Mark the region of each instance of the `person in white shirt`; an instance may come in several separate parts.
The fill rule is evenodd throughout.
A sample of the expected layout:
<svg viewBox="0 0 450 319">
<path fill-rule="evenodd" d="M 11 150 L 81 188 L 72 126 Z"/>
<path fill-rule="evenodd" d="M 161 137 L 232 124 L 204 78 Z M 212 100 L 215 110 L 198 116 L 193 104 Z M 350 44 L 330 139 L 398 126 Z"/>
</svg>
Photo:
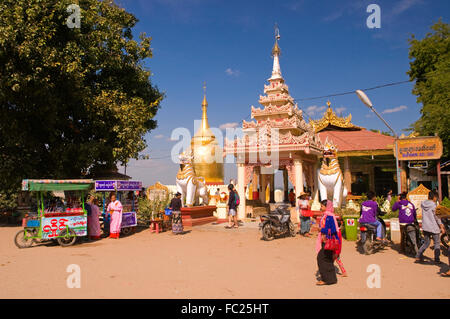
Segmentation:
<svg viewBox="0 0 450 319">
<path fill-rule="evenodd" d="M 306 237 L 310 237 L 311 220 L 310 215 L 311 212 L 307 193 L 302 192 L 300 196 L 298 198 L 298 203 L 297 208 L 299 213 L 300 225 L 300 234 Z"/>
</svg>

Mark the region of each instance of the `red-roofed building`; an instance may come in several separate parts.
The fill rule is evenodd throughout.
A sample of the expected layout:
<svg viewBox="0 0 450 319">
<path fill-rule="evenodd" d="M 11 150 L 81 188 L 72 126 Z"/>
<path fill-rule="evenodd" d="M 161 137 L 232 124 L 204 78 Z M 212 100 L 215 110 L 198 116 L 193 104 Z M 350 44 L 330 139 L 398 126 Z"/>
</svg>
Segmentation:
<svg viewBox="0 0 450 319">
<path fill-rule="evenodd" d="M 396 190 L 396 174 L 394 151 L 394 137 L 385 135 L 378 132 L 371 131 L 355 125 L 351 121 L 351 114 L 345 118 L 335 115 L 328 101 L 328 108 L 321 119 L 317 120 L 311 120 L 310 123 L 323 143 L 327 139 L 333 142 L 337 148 L 340 165 L 344 175 L 344 182 L 348 191 L 355 195 L 359 195 L 373 189 L 378 195 L 384 195 L 389 189 Z M 402 189 L 407 190 L 407 182 L 405 164 L 402 164 Z"/>
</svg>

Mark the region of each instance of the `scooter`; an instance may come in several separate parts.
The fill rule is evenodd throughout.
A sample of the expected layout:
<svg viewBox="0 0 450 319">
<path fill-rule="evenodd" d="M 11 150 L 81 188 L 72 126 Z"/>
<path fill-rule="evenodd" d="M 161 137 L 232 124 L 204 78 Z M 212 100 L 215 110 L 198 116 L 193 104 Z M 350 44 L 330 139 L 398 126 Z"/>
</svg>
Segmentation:
<svg viewBox="0 0 450 319">
<path fill-rule="evenodd" d="M 401 229 L 401 239 L 402 237 L 401 246 L 401 251 L 407 255 L 413 256 L 417 256 L 418 250 L 421 246 L 423 244 L 424 240 L 420 232 L 420 228 L 418 224 L 417 223 L 405 224 L 401 223 L 400 225 Z M 410 238 L 411 237 L 407 234 L 411 232 L 415 232 L 416 242 L 416 247 Z"/>
<path fill-rule="evenodd" d="M 368 255 L 372 254 L 384 248 L 388 244 L 384 241 L 376 241 L 376 226 L 370 224 L 364 223 L 359 224 L 360 235 L 360 239 L 359 244 L 365 254 Z M 382 218 L 377 215 L 377 220 L 381 223 L 382 227 L 382 234 L 381 238 L 385 238 L 386 230 L 386 226 Z"/>
<path fill-rule="evenodd" d="M 287 235 L 295 237 L 295 227 L 290 218 L 290 210 L 288 205 L 280 205 L 273 211 L 268 214 L 270 215 L 264 215 L 260 217 L 261 221 L 259 225 L 259 228 L 262 232 L 263 239 L 267 241 L 273 240 L 276 236 Z"/>
</svg>

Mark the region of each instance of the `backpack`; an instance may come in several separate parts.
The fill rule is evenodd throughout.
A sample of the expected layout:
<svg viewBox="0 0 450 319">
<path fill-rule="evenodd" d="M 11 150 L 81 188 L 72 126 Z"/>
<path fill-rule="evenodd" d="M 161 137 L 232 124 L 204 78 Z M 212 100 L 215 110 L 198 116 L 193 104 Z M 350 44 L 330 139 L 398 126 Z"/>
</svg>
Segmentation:
<svg viewBox="0 0 450 319">
<path fill-rule="evenodd" d="M 239 206 L 240 202 L 239 196 L 237 192 L 234 192 L 234 195 L 235 199 L 234 197 L 235 205 L 238 206 Z"/>
</svg>

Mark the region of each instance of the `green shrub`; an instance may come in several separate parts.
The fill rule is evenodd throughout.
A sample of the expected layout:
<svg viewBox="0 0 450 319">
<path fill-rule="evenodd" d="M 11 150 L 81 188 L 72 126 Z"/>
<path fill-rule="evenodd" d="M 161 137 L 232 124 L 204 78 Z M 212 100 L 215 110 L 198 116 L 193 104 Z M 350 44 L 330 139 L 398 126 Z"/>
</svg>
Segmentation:
<svg viewBox="0 0 450 319">
<path fill-rule="evenodd" d="M 158 218 L 162 218 L 162 214 L 165 208 L 169 206 L 170 200 L 169 193 L 162 199 L 157 199 L 151 200 L 145 197 L 139 197 L 138 203 L 139 207 L 137 215 L 138 219 L 142 222 L 148 222 L 153 219 Z"/>
<path fill-rule="evenodd" d="M 17 202 L 18 196 L 18 191 L 9 191 L 1 193 L 0 194 L 0 212 L 12 212 L 16 210 L 18 206 L 18 200 Z"/>
<path fill-rule="evenodd" d="M 450 199 L 447 197 L 445 197 L 440 204 L 441 205 L 445 207 L 450 208 Z"/>
</svg>

